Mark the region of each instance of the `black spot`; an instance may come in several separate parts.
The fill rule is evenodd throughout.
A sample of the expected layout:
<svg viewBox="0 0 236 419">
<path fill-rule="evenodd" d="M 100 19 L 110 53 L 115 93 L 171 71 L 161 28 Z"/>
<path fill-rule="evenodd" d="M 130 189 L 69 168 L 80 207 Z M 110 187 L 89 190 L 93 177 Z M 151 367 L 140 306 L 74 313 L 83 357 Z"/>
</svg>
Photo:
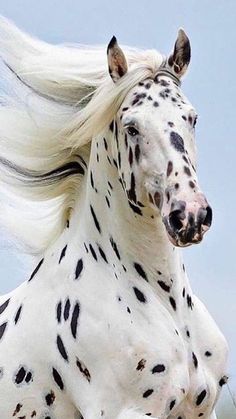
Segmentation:
<svg viewBox="0 0 236 419">
<path fill-rule="evenodd" d="M 169 161 L 167 167 L 167 177 L 169 177 L 173 170 L 173 162 L 171 161 Z"/>
<path fill-rule="evenodd" d="M 219 381 L 219 386 L 221 387 L 227 383 L 228 379 L 228 378 L 226 375 L 222 377 Z"/>
<path fill-rule="evenodd" d="M 31 281 L 36 274 L 40 268 L 43 262 L 44 262 L 44 258 L 42 258 L 32 273 L 28 281 L 29 282 Z"/>
<path fill-rule="evenodd" d="M 190 309 L 193 310 L 193 308 L 194 304 L 193 304 L 191 296 L 188 294 L 187 295 L 187 304 Z"/>
<path fill-rule="evenodd" d="M 176 311 L 176 302 L 174 298 L 170 296 L 169 299 L 171 305 L 174 311 Z"/>
<path fill-rule="evenodd" d="M 203 390 L 202 391 L 197 397 L 196 404 L 198 407 L 203 401 L 206 396 L 207 393 L 205 389 Z"/>
<path fill-rule="evenodd" d="M 80 306 L 78 302 L 75 305 L 72 316 L 71 323 L 71 329 L 72 335 L 76 340 L 77 332 L 78 320 L 80 312 Z"/>
<path fill-rule="evenodd" d="M 119 150 L 118 155 L 118 165 L 120 169 L 121 167 L 121 155 Z"/>
<path fill-rule="evenodd" d="M 0 307 L 0 314 L 2 314 L 7 307 L 9 303 L 10 299 L 10 298 L 4 302 Z"/>
<path fill-rule="evenodd" d="M 95 225 L 99 233 L 101 233 L 101 230 L 100 225 L 98 221 L 95 213 L 92 206 L 90 204 L 90 209 Z"/>
<path fill-rule="evenodd" d="M 101 256 L 106 263 L 108 263 L 106 256 L 104 252 L 100 246 L 98 246 L 98 249 Z"/>
<path fill-rule="evenodd" d="M 129 158 L 128 156 L 130 166 L 132 166 L 133 162 L 133 151 L 131 147 L 129 149 Z"/>
<path fill-rule="evenodd" d="M 195 187 L 195 185 L 193 181 L 191 180 L 189 181 L 189 185 L 193 190 Z"/>
<path fill-rule="evenodd" d="M 140 155 L 140 149 L 139 144 L 136 144 L 135 149 L 135 158 L 137 163 L 139 163 Z"/>
<path fill-rule="evenodd" d="M 164 87 L 167 87 L 169 84 L 166 80 L 162 79 L 159 81 L 159 84 Z"/>
<path fill-rule="evenodd" d="M 105 138 L 103 138 L 105 150 L 109 149 L 108 148 L 107 142 Z"/>
<path fill-rule="evenodd" d="M 142 212 L 140 208 L 136 205 L 135 205 L 130 202 L 129 201 L 129 205 L 133 212 L 135 212 L 137 214 L 142 216 Z"/>
<path fill-rule="evenodd" d="M 105 197 L 108 208 L 110 208 L 110 202 L 107 196 Z"/>
<path fill-rule="evenodd" d="M 164 372 L 166 368 L 165 367 L 163 364 L 159 364 L 155 365 L 152 369 L 152 374 L 156 373 L 160 373 Z"/>
<path fill-rule="evenodd" d="M 130 315 L 131 311 L 130 308 L 127 306 L 127 311 Z"/>
<path fill-rule="evenodd" d="M 53 391 L 51 390 L 52 391 L 45 396 L 45 400 L 47 405 L 50 406 L 54 403 L 55 399 L 55 395 Z"/>
<path fill-rule="evenodd" d="M 61 323 L 61 317 L 62 309 L 62 305 L 61 300 L 57 305 L 56 311 L 56 315 L 58 323 Z"/>
<path fill-rule="evenodd" d="M 153 101 L 153 99 L 151 95 L 149 95 L 148 94 L 147 99 L 151 101 L 152 99 Z"/>
<path fill-rule="evenodd" d="M 138 363 L 137 368 L 136 366 L 136 370 L 141 371 L 145 368 L 146 362 L 146 360 L 145 359 L 141 359 Z"/>
<path fill-rule="evenodd" d="M 62 250 L 59 260 L 59 265 L 61 261 L 65 256 L 67 247 L 67 244 Z"/>
<path fill-rule="evenodd" d="M 150 89 L 151 85 L 151 83 L 149 82 L 147 82 L 144 87 L 147 89 Z"/>
<path fill-rule="evenodd" d="M 21 384 L 23 380 L 24 380 L 26 375 L 26 371 L 24 367 L 22 366 L 18 371 L 15 377 L 15 383 L 17 384 Z"/>
<path fill-rule="evenodd" d="M 197 368 L 198 366 L 198 361 L 196 356 L 194 352 L 192 352 L 192 356 L 194 367 Z"/>
<path fill-rule="evenodd" d="M 186 335 L 189 339 L 190 337 L 190 333 L 188 329 L 186 329 Z"/>
<path fill-rule="evenodd" d="M 176 400 L 175 399 L 171 401 L 169 406 L 169 410 L 172 410 L 174 407 L 176 403 Z"/>
<path fill-rule="evenodd" d="M 64 388 L 64 386 L 61 376 L 55 368 L 53 368 L 52 371 L 53 376 L 54 380 L 60 389 L 63 390 Z"/>
<path fill-rule="evenodd" d="M 69 298 L 67 298 L 66 303 L 64 309 L 64 320 L 67 321 L 69 317 L 70 312 L 70 308 L 71 306 Z"/>
<path fill-rule="evenodd" d="M 170 286 L 165 283 L 164 281 L 160 280 L 157 281 L 160 287 L 166 292 L 170 292 Z"/>
<path fill-rule="evenodd" d="M 153 389 L 150 389 L 146 390 L 143 394 L 143 398 L 147 398 L 148 397 L 152 394 L 154 390 Z"/>
<path fill-rule="evenodd" d="M 90 182 L 93 189 L 94 189 L 94 183 L 92 171 L 90 173 Z"/>
<path fill-rule="evenodd" d="M 182 137 L 177 133 L 173 131 L 170 134 L 170 140 L 173 147 L 179 152 L 184 152 L 184 142 Z"/>
<path fill-rule="evenodd" d="M 89 371 L 87 367 L 77 358 L 76 360 L 76 364 L 80 371 L 84 376 L 89 383 L 91 380 L 91 376 Z"/>
<path fill-rule="evenodd" d="M 134 263 L 134 267 L 138 274 L 148 282 L 147 276 L 143 268 L 139 263 L 135 262 Z"/>
<path fill-rule="evenodd" d="M 120 252 L 119 254 L 118 248 L 116 242 L 112 239 L 114 238 L 110 237 L 110 242 L 113 249 L 116 255 L 119 260 L 121 259 L 120 256 Z"/>
<path fill-rule="evenodd" d="M 80 276 L 83 269 L 83 260 L 81 259 L 79 259 L 77 263 L 76 269 L 75 272 L 75 279 L 78 279 L 79 275 Z"/>
<path fill-rule="evenodd" d="M 205 354 L 206 357 L 211 357 L 212 355 L 213 354 L 209 351 L 206 351 Z"/>
<path fill-rule="evenodd" d="M 112 191 L 113 189 L 113 188 L 112 184 L 108 181 L 108 186 L 109 186 Z"/>
<path fill-rule="evenodd" d="M 158 107 L 159 105 L 160 104 L 156 101 L 154 101 L 153 104 L 154 107 Z"/>
<path fill-rule="evenodd" d="M 0 326 L 0 340 L 1 340 L 5 331 L 7 324 L 7 322 L 6 322 L 1 325 Z"/>
<path fill-rule="evenodd" d="M 131 183 L 130 188 L 127 192 L 128 196 L 129 199 L 135 203 L 137 202 L 135 188 L 135 178 L 133 173 L 131 173 Z"/>
<path fill-rule="evenodd" d="M 20 317 L 22 309 L 22 305 L 21 304 L 17 311 L 15 317 L 14 321 L 15 323 L 16 325 Z"/>
<path fill-rule="evenodd" d="M 26 376 L 25 379 L 25 381 L 27 384 L 31 381 L 33 381 L 32 373 L 29 371 Z"/>
<path fill-rule="evenodd" d="M 191 176 L 191 172 L 189 168 L 186 166 L 184 166 L 184 172 L 189 176 Z"/>
<path fill-rule="evenodd" d="M 143 303 L 146 303 L 146 297 L 144 295 L 138 288 L 134 287 L 133 288 L 134 292 L 138 300 Z"/>
<path fill-rule="evenodd" d="M 97 261 L 97 256 L 95 251 L 92 245 L 90 244 L 89 243 L 89 248 L 94 259 Z"/>
<path fill-rule="evenodd" d="M 65 347 L 61 338 L 58 334 L 57 337 L 57 346 L 60 353 L 63 358 L 68 362 L 68 357 Z"/>
<path fill-rule="evenodd" d="M 18 414 L 23 406 L 22 404 L 18 403 L 16 406 L 15 410 L 13 414 L 13 416 L 16 416 L 17 414 L 17 412 Z"/>
<path fill-rule="evenodd" d="M 185 296 L 185 291 L 186 293 L 185 288 L 185 286 L 182 291 L 182 293 L 183 299 Z"/>
</svg>

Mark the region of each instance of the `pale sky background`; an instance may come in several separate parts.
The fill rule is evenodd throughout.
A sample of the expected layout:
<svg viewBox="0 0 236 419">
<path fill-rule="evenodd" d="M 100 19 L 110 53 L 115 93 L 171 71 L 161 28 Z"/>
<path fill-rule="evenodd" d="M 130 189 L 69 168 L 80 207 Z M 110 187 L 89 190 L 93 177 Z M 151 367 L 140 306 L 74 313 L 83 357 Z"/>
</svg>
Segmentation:
<svg viewBox="0 0 236 419">
<path fill-rule="evenodd" d="M 235 213 L 236 209 L 235 187 L 236 155 L 235 151 L 236 111 L 236 0 L 151 0 L 147 1 L 131 0 L 114 1 L 110 0 L 0 0 L 0 13 L 13 20 L 21 28 L 51 43 L 71 42 L 107 44 L 114 33 L 118 37 L 120 43 L 140 47 L 155 48 L 166 54 L 170 52 L 174 44 L 179 26 L 183 27 L 190 38 L 192 49 L 192 59 L 188 74 L 183 84 L 183 91 L 196 108 L 199 115 L 196 133 L 198 148 L 198 175 L 204 192 L 213 208 L 213 224 L 203 243 L 184 250 L 184 256 L 191 284 L 195 292 L 204 302 L 225 335 L 230 345 L 230 360 L 229 369 L 231 389 L 236 393 L 236 221 Z M 24 280 L 29 269 L 25 262 L 25 258 L 20 255 L 6 242 L 6 238 L 2 236 L 0 246 L 0 293 L 8 292 Z M 227 397 L 227 388 L 223 391 Z"/>
</svg>

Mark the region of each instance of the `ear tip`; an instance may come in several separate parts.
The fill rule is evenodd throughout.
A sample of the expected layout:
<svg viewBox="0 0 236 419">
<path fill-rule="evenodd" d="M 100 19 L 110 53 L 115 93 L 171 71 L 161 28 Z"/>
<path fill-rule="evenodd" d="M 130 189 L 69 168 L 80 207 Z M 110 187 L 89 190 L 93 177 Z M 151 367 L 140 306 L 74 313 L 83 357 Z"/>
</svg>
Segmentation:
<svg viewBox="0 0 236 419">
<path fill-rule="evenodd" d="M 178 37 L 182 37 L 181 38 L 186 40 L 189 41 L 189 39 L 185 31 L 181 26 L 178 31 Z"/>
<path fill-rule="evenodd" d="M 109 49 L 114 47 L 117 43 L 117 39 L 113 34 L 113 36 L 110 41 L 107 48 Z"/>
</svg>

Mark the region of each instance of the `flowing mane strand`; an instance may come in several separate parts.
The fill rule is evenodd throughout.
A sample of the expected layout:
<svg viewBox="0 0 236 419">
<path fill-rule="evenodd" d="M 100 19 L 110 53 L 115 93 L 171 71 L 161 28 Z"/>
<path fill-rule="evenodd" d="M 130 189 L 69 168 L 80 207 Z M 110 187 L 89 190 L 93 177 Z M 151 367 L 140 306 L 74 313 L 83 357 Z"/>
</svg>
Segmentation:
<svg viewBox="0 0 236 419">
<path fill-rule="evenodd" d="M 0 55 L 3 65 L 1 70 L 2 80 L 0 90 L 0 223 L 16 237 L 32 253 L 41 253 L 62 231 L 71 210 L 80 192 L 81 179 L 89 162 L 91 140 L 110 124 L 130 89 L 148 77 L 154 77 L 163 61 L 163 56 L 155 50 L 142 51 L 134 48 L 124 47 L 129 67 L 128 73 L 115 85 L 109 77 L 105 46 L 94 47 L 71 45 L 51 45 L 36 39 L 24 33 L 6 19 L 0 17 Z"/>
</svg>

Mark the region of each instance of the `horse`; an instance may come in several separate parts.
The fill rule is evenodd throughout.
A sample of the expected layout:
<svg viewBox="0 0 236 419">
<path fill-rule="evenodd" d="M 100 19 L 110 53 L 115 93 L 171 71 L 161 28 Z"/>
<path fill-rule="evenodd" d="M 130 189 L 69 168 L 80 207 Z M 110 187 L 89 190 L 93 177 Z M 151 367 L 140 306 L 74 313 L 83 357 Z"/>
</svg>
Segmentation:
<svg viewBox="0 0 236 419">
<path fill-rule="evenodd" d="M 181 81 L 189 65 L 191 52 L 189 39 L 183 29 L 179 30 L 172 54 L 165 56 L 154 50 L 143 50 L 120 46 L 114 36 L 106 48 L 69 45 L 50 45 L 27 35 L 6 19 L 0 18 L 0 54 L 12 90 L 1 95 L 0 120 L 0 146 L 1 222 L 28 251 L 38 259 L 33 273 L 18 288 L 0 298 L 0 417 L 24 419 L 143 419 L 148 416 L 157 419 L 216 419 L 215 406 L 222 386 L 227 382 L 226 368 L 228 349 L 226 340 L 203 304 L 192 291 L 179 248 L 199 243 L 211 226 L 212 210 L 198 183 L 196 165 L 195 127 L 197 119 L 196 111 L 182 92 Z"/>
</svg>

